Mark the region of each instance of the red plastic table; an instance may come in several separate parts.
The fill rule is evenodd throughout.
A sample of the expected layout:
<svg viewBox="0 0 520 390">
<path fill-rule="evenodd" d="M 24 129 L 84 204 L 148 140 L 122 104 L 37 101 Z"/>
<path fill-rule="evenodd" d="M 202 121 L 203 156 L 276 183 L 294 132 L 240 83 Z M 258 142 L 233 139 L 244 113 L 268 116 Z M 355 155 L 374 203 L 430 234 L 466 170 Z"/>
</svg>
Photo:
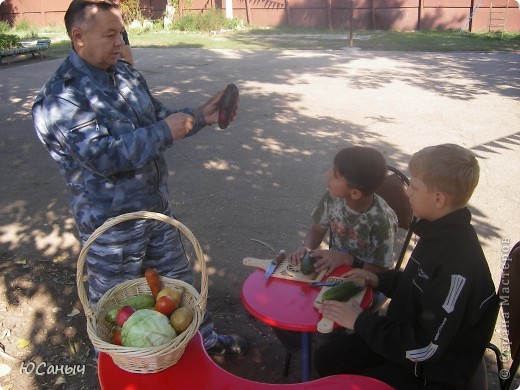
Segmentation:
<svg viewBox="0 0 520 390">
<path fill-rule="evenodd" d="M 302 332 L 302 382 L 308 381 L 310 377 L 310 339 L 311 333 L 317 331 L 317 325 L 322 316 L 313 304 L 322 287 L 309 287 L 308 283 L 272 277 L 266 281 L 264 277 L 265 271 L 260 269 L 251 274 L 244 283 L 242 289 L 242 302 L 246 309 L 259 320 L 269 325 L 283 329 Z M 362 308 L 367 308 L 373 299 L 373 291 L 368 288 L 361 303 Z M 339 276 L 350 270 L 351 266 L 342 266 L 334 271 L 330 276 Z"/>
<path fill-rule="evenodd" d="M 392 390 L 392 387 L 371 378 L 354 375 L 338 375 L 323 378 L 309 382 L 297 384 L 269 384 L 251 381 L 234 375 L 224 370 L 210 358 L 203 347 L 202 338 L 198 332 L 188 344 L 180 360 L 174 365 L 158 373 L 144 374 L 129 373 L 116 366 L 110 356 L 104 353 L 100 353 L 98 359 L 98 377 L 102 390 L 147 390 L 151 389 L 158 390 L 184 389 L 207 390 L 237 390 L 286 389 L 294 390 L 298 389 L 349 390 L 369 389 L 374 390 Z"/>
</svg>

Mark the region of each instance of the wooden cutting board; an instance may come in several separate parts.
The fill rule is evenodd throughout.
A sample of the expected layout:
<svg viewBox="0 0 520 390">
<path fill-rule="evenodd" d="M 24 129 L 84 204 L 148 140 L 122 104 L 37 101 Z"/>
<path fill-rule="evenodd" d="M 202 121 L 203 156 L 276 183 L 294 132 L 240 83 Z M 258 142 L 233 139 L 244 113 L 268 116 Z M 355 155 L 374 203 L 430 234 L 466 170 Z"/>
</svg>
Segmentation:
<svg viewBox="0 0 520 390">
<path fill-rule="evenodd" d="M 272 277 L 290 280 L 306 282 L 310 283 L 311 282 L 321 281 L 324 275 L 326 270 L 323 270 L 319 273 L 313 273 L 309 275 L 304 275 L 300 270 L 300 265 L 291 265 L 286 257 L 277 267 L 272 275 Z M 260 268 L 266 270 L 271 263 L 271 259 L 260 259 L 249 257 L 243 259 L 243 264 L 247 266 L 255 267 Z"/>
<path fill-rule="evenodd" d="M 317 326 L 318 331 L 322 333 L 329 333 L 333 330 L 334 322 L 325 318 L 322 318 Z M 336 281 L 341 282 L 347 280 L 352 280 L 357 282 L 364 286 L 366 281 L 362 278 L 348 278 L 334 277 L 330 277 L 325 281 L 336 282 Z M 313 304 L 318 310 L 322 304 L 321 298 L 324 293 L 332 287 L 330 286 L 323 286 L 316 298 Z M 365 295 L 367 288 L 365 287 L 357 294 L 348 301 L 356 302 L 361 305 L 361 303 Z"/>
</svg>

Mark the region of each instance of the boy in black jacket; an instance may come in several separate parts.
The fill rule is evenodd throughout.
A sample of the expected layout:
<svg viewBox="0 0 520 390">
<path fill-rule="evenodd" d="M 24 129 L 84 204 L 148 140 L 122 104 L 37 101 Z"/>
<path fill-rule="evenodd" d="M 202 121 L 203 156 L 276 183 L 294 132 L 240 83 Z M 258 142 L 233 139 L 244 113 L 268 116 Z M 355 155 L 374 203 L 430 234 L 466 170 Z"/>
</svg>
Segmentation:
<svg viewBox="0 0 520 390">
<path fill-rule="evenodd" d="M 470 224 L 471 214 L 466 206 L 478 182 L 479 168 L 476 158 L 470 151 L 451 143 L 425 148 L 413 155 L 409 165 L 411 180 L 408 195 L 414 214 L 420 219 L 412 229 L 420 238 L 404 270 L 393 270 L 377 275 L 362 269 L 353 269 L 346 276 L 364 276 L 371 287 L 382 292 L 391 299 L 386 315 L 382 316 L 363 310 L 357 304 L 328 301 L 323 304 L 321 311 L 325 317 L 355 332 L 328 343 L 317 349 L 315 359 L 316 370 L 323 376 L 346 373 L 359 374 L 376 378 L 398 389 L 462 389 L 471 379 L 483 356 L 486 345 L 491 337 L 498 310 L 498 300 L 488 266 L 474 229 Z"/>
</svg>

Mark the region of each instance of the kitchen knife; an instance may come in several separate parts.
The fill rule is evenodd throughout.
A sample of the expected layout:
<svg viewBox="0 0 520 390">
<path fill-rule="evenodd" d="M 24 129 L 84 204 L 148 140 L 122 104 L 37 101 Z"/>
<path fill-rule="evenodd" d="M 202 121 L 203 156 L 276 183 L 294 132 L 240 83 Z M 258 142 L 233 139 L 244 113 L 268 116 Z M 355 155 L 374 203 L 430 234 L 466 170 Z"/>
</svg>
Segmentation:
<svg viewBox="0 0 520 390">
<path fill-rule="evenodd" d="M 285 259 L 286 255 L 286 254 L 285 250 L 280 250 L 276 256 L 275 256 L 271 262 L 265 273 L 265 279 L 267 280 L 274 272 L 277 266 Z"/>
</svg>

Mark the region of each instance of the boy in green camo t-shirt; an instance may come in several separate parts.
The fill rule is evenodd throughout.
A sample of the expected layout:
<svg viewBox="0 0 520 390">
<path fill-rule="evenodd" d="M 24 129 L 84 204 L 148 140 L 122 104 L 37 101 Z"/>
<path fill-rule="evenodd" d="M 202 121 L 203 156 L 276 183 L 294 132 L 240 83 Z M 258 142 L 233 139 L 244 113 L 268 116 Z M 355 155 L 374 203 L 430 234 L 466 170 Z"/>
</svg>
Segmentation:
<svg viewBox="0 0 520 390">
<path fill-rule="evenodd" d="M 291 264 L 300 264 L 305 253 L 309 251 L 312 257 L 316 258 L 315 269 L 318 273 L 325 268 L 328 274 L 342 265 L 349 265 L 355 268 L 364 268 L 373 272 L 381 272 L 392 266 L 393 247 L 397 224 L 396 214 L 383 199 L 374 193 L 382 184 L 387 174 L 387 168 L 385 160 L 381 153 L 376 150 L 365 147 L 350 147 L 342 150 L 335 156 L 333 165 L 327 172 L 328 191 L 323 195 L 317 207 L 312 213 L 314 223 L 305 237 L 303 244 L 288 257 Z M 289 352 L 296 352 L 301 346 L 299 332 L 289 331 L 274 327 L 273 332 Z M 329 250 L 317 250 L 329 229 L 331 233 L 331 244 Z M 317 333 L 314 342 L 316 346 L 334 336 L 328 334 L 324 335 Z"/>
<path fill-rule="evenodd" d="M 350 147 L 342 150 L 335 156 L 333 165 L 327 172 L 328 191 L 324 194 L 312 215 L 314 223 L 306 236 L 302 246 L 289 256 L 289 261 L 294 264 L 299 264 L 306 251 L 310 252 L 312 257 L 316 258 L 315 268 L 317 272 L 328 268 L 327 274 L 342 265 L 349 265 L 355 268 L 364 268 L 378 273 L 392 266 L 393 258 L 393 247 L 397 225 L 397 218 L 395 213 L 382 198 L 375 193 L 385 179 L 387 172 L 386 162 L 381 153 L 369 147 Z M 329 228 L 331 232 L 331 244 L 329 250 L 317 250 Z"/>
</svg>

